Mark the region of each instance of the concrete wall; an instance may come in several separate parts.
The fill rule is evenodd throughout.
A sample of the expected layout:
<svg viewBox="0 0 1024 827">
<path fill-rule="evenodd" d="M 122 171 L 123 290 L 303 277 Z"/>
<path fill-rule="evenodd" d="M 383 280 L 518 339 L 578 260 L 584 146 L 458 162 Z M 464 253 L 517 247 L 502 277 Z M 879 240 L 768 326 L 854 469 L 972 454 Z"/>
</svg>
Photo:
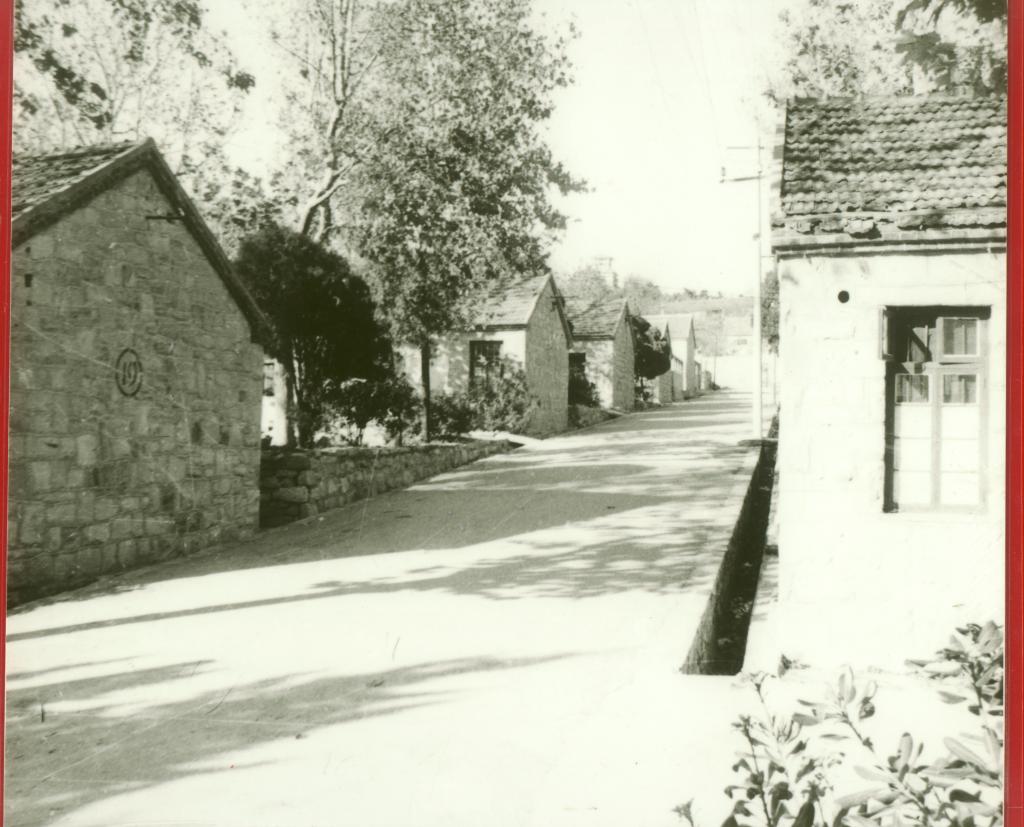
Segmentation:
<svg viewBox="0 0 1024 827">
<path fill-rule="evenodd" d="M 781 262 L 779 515 L 781 651 L 814 663 L 841 660 L 899 666 L 906 657 L 927 655 L 940 645 L 956 622 L 1001 617 L 1003 611 L 1005 380 L 1005 255 L 966 252 L 938 254 L 904 254 L 788 260 Z M 982 394 L 987 405 L 988 502 L 978 510 L 883 513 L 885 414 L 885 363 L 880 356 L 880 308 L 889 305 L 980 305 L 992 307 L 988 327 L 988 383 Z M 838 301 L 839 291 L 849 292 L 848 303 Z"/>
<path fill-rule="evenodd" d="M 524 328 L 488 330 L 446 337 L 434 345 L 431 361 L 431 393 L 453 393 L 467 391 L 469 383 L 469 354 L 471 341 L 501 341 L 501 356 L 512 360 L 525 371 L 528 390 L 537 403 L 527 422 L 526 433 L 541 436 L 562 431 L 568 427 L 568 363 L 569 341 L 549 283 L 539 297 L 533 313 Z M 404 346 L 399 349 L 399 367 L 415 388 L 421 388 L 420 350 L 414 347 Z"/>
<path fill-rule="evenodd" d="M 343 448 L 307 451 L 300 450 L 272 449 L 263 452 L 260 473 L 260 525 L 267 527 L 279 526 L 391 490 L 408 486 L 415 482 L 486 456 L 511 450 L 511 443 L 499 441 L 447 445 L 439 444 L 394 448 Z"/>
<path fill-rule="evenodd" d="M 8 594 L 13 603 L 87 582 L 99 575 L 180 554 L 251 533 L 257 526 L 262 349 L 251 342 L 248 323 L 187 229 L 179 222 L 147 220 L 146 215 L 166 215 L 171 208 L 148 173 L 139 171 L 14 249 L 12 288 L 10 466 Z M 124 395 L 115 380 L 115 366 L 130 348 L 141 363 L 141 381 L 134 395 Z M 123 373 L 122 386 L 132 391 L 131 373 Z"/>
</svg>

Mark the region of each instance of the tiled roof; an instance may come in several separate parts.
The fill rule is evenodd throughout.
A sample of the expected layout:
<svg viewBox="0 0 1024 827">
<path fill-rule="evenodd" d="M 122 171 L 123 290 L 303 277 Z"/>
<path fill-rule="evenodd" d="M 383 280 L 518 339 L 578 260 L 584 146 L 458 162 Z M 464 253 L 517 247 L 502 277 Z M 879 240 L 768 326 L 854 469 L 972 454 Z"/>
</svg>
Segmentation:
<svg viewBox="0 0 1024 827">
<path fill-rule="evenodd" d="M 951 97 L 919 96 L 907 97 L 795 101 L 788 106 L 786 115 L 780 200 L 781 214 L 775 217 L 775 226 L 797 235 L 843 234 L 852 239 L 875 239 L 905 231 L 1005 226 L 1006 188 L 1006 100 L 998 97 Z"/>
<path fill-rule="evenodd" d="M 50 225 L 140 169 L 148 170 L 165 198 L 176 208 L 184 225 L 192 235 L 248 320 L 254 340 L 273 352 L 279 343 L 273 328 L 238 277 L 215 237 L 163 158 L 151 138 L 133 143 L 82 147 L 42 156 L 17 156 L 12 159 L 12 246 L 16 248 Z"/>
<path fill-rule="evenodd" d="M 576 301 L 567 301 L 567 311 L 574 338 L 613 338 L 623 310 L 624 300 L 617 299 L 601 300 L 587 304 Z"/>
<path fill-rule="evenodd" d="M 484 327 L 510 327 L 525 326 L 529 321 L 540 294 L 551 276 L 542 274 L 525 278 L 495 290 L 483 303 L 478 317 L 477 326 Z"/>
<path fill-rule="evenodd" d="M 138 142 L 80 147 L 51 154 L 35 156 L 14 156 L 12 160 L 12 217 L 16 217 L 22 212 L 47 200 L 85 178 L 99 168 L 139 146 Z"/>
</svg>

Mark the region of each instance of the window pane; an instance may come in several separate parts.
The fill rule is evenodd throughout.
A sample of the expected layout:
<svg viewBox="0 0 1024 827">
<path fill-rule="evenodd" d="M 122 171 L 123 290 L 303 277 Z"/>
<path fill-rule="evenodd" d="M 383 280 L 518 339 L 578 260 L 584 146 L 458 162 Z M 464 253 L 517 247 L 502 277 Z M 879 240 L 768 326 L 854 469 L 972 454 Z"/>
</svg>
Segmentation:
<svg viewBox="0 0 1024 827">
<path fill-rule="evenodd" d="M 973 374 L 948 374 L 943 376 L 943 402 L 947 404 L 977 404 L 977 376 Z"/>
<path fill-rule="evenodd" d="M 977 355 L 978 319 L 968 318 L 944 317 L 943 322 L 943 349 L 944 355 Z"/>
<path fill-rule="evenodd" d="M 900 354 L 899 352 L 900 361 L 909 362 L 922 362 L 931 361 L 934 347 L 934 334 L 935 330 L 934 323 L 923 322 L 908 324 L 904 330 L 904 345 Z"/>
<path fill-rule="evenodd" d="M 896 375 L 896 404 L 928 403 L 929 399 L 929 376 L 925 375 L 900 374 Z"/>
</svg>

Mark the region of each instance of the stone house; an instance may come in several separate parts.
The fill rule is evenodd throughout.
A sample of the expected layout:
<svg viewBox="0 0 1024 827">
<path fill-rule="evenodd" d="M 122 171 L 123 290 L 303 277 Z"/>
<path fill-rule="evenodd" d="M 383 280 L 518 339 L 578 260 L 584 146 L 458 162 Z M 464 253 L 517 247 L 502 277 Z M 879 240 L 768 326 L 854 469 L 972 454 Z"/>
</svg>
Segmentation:
<svg viewBox="0 0 1024 827">
<path fill-rule="evenodd" d="M 587 304 L 572 302 L 568 304 L 568 315 L 572 333 L 572 358 L 583 370 L 588 379 L 595 387 L 601 408 L 628 411 L 633 409 L 635 397 L 635 364 L 633 335 L 628 304 L 624 300 L 612 299 Z"/>
<path fill-rule="evenodd" d="M 678 372 L 676 383 L 681 389 L 680 399 L 688 399 L 697 394 L 698 378 L 696 363 L 697 345 L 695 318 L 693 314 L 677 314 L 651 315 L 645 316 L 650 322 L 660 328 L 665 328 L 672 343 L 673 358 L 679 362 L 679 367 L 673 362 L 673 370 Z"/>
<path fill-rule="evenodd" d="M 564 301 L 551 275 L 539 275 L 521 279 L 495 290 L 482 304 L 478 319 L 472 330 L 440 338 L 432 347 L 430 370 L 431 394 L 464 392 L 475 382 L 488 382 L 500 376 L 504 364 L 510 362 L 524 370 L 529 394 L 535 402 L 526 427 L 527 434 L 540 436 L 564 431 L 568 426 L 569 353 L 571 336 L 564 309 Z M 398 348 L 399 368 L 415 388 L 422 388 L 420 348 L 406 345 Z"/>
<path fill-rule="evenodd" d="M 13 164 L 13 224 L 8 595 L 12 604 L 87 582 L 98 575 L 188 552 L 251 533 L 257 527 L 262 346 L 272 334 L 249 294 L 237 279 L 218 244 L 150 140 L 140 143 L 80 148 L 42 157 L 15 157 Z"/>
<path fill-rule="evenodd" d="M 780 425 L 778 510 L 780 570 L 779 647 L 788 655 L 812 664 L 834 660 L 902 666 L 904 659 L 934 652 L 957 623 L 1002 618 L 1004 573 L 1006 306 L 1006 104 L 1001 98 L 904 98 L 791 102 L 778 144 L 779 182 L 772 240 L 780 278 Z"/>
</svg>

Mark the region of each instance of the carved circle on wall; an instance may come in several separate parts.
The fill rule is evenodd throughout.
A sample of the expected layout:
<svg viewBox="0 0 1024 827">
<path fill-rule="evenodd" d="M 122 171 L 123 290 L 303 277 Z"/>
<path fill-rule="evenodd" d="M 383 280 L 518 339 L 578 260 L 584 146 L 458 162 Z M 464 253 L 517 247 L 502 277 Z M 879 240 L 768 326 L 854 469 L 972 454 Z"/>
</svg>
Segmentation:
<svg viewBox="0 0 1024 827">
<path fill-rule="evenodd" d="M 138 355 L 132 348 L 126 348 L 119 355 L 115 364 L 115 380 L 118 390 L 127 397 L 134 397 L 142 387 L 142 364 Z"/>
</svg>

